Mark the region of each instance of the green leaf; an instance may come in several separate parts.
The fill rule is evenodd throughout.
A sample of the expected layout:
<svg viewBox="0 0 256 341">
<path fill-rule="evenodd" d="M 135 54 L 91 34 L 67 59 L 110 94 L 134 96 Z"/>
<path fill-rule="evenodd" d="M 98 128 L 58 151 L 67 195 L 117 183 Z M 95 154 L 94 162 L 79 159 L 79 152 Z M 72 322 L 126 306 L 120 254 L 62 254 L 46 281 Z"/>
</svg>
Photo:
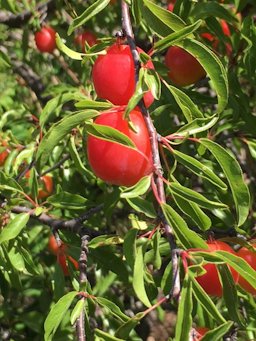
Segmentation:
<svg viewBox="0 0 256 341">
<path fill-rule="evenodd" d="M 69 57 L 74 60 L 82 60 L 84 55 L 85 55 L 84 53 L 80 53 L 73 50 L 66 46 L 60 37 L 58 33 L 56 33 L 56 44 L 59 50 L 66 54 Z"/>
<path fill-rule="evenodd" d="M 45 333 L 44 336 L 44 340 L 47 341 L 51 341 L 55 333 L 61 322 L 64 318 L 71 304 L 78 292 L 74 291 L 71 291 L 64 296 L 60 298 L 58 302 L 53 305 L 45 321 L 44 326 Z"/>
<path fill-rule="evenodd" d="M 130 333 L 136 326 L 141 320 L 144 316 L 144 313 L 140 312 L 133 317 L 131 318 L 121 326 L 118 328 L 115 334 L 115 336 L 123 338 L 127 341 Z"/>
<path fill-rule="evenodd" d="M 180 341 L 188 341 L 189 339 L 190 330 L 192 326 L 192 310 L 193 306 L 192 301 L 192 291 L 191 280 L 188 276 L 188 273 L 183 280 L 181 295 L 178 307 L 177 320 L 177 322 L 175 328 L 175 340 Z"/>
<path fill-rule="evenodd" d="M 129 204 L 135 211 L 143 213 L 148 217 L 151 218 L 156 218 L 156 214 L 153 203 L 142 198 L 138 196 L 138 197 L 126 199 Z"/>
<path fill-rule="evenodd" d="M 95 335 L 101 338 L 100 340 L 109 341 L 125 341 L 125 339 L 121 339 L 111 335 L 103 331 L 96 328 L 95 331 Z"/>
<path fill-rule="evenodd" d="M 200 139 L 200 143 L 210 151 L 213 155 L 220 165 L 229 183 L 233 196 L 236 208 L 238 221 L 238 226 L 241 226 L 246 220 L 249 212 L 250 206 L 250 196 L 248 188 L 243 179 L 243 175 L 240 166 L 234 156 L 229 153 L 222 147 L 216 143 L 207 139 Z"/>
<path fill-rule="evenodd" d="M 84 95 L 80 92 L 74 89 L 70 89 L 68 93 L 63 93 L 53 98 L 48 101 L 40 114 L 40 116 L 39 120 L 41 128 L 43 128 L 46 123 L 51 119 L 53 115 L 58 116 L 60 112 L 63 105 L 64 104 L 70 101 L 74 101 L 79 100 L 77 101 L 84 99 Z"/>
<path fill-rule="evenodd" d="M 79 317 L 84 308 L 85 304 L 85 300 L 83 296 L 81 299 L 79 299 L 74 308 L 72 311 L 70 319 L 72 325 L 74 324 Z"/>
<path fill-rule="evenodd" d="M 131 228 L 126 234 L 124 239 L 123 248 L 124 255 L 126 259 L 126 261 L 132 270 L 133 268 L 134 270 L 134 266 L 136 255 L 136 245 L 137 235 L 139 230 L 134 228 Z"/>
<path fill-rule="evenodd" d="M 86 127 L 88 134 L 92 135 L 100 139 L 114 143 L 120 144 L 127 147 L 128 148 L 135 149 L 136 151 L 136 146 L 132 140 L 126 135 L 122 133 L 118 130 L 114 128 L 108 126 L 97 124 L 93 123 L 95 124 L 87 124 Z"/>
<path fill-rule="evenodd" d="M 159 229 L 153 236 L 152 240 L 153 242 L 154 260 L 153 264 L 155 268 L 159 270 L 161 268 L 162 262 L 160 251 L 160 241 L 161 235 L 159 231 Z"/>
<path fill-rule="evenodd" d="M 143 246 L 139 246 L 137 249 L 136 258 L 135 257 L 133 276 L 133 287 L 135 292 L 137 296 L 145 306 L 150 307 L 151 307 L 151 304 L 147 295 L 145 287 L 144 276 L 144 270 L 145 272 L 144 265 L 144 257 Z"/>
<path fill-rule="evenodd" d="M 164 50 L 170 46 L 175 44 L 177 42 L 189 36 L 201 26 L 202 22 L 203 21 L 199 20 L 194 23 L 181 29 L 176 32 L 170 34 L 164 38 L 155 43 L 153 47 L 153 53 L 158 53 L 163 50 Z"/>
<path fill-rule="evenodd" d="M 82 13 L 81 15 L 74 19 L 70 26 L 68 30 L 68 35 L 70 35 L 74 30 L 80 26 L 84 25 L 87 21 L 94 17 L 99 13 L 109 4 L 110 0 L 99 0 L 95 2 Z"/>
<path fill-rule="evenodd" d="M 204 309 L 216 322 L 220 323 L 224 323 L 226 322 L 225 318 L 221 315 L 218 308 L 215 304 L 203 289 L 194 277 L 192 274 L 191 278 L 193 282 L 193 287 L 192 285 L 193 293 L 197 301 L 201 304 Z M 190 274 L 190 269 L 189 272 Z"/>
<path fill-rule="evenodd" d="M 187 121 L 190 122 L 194 119 L 197 118 L 203 118 L 204 116 L 188 95 L 187 95 L 181 90 L 173 86 L 169 85 L 165 82 L 164 82 L 166 86 L 172 94 L 175 100 L 179 106 L 183 113 Z"/>
<path fill-rule="evenodd" d="M 236 322 L 241 326 L 245 326 L 245 324 L 241 315 L 238 309 L 239 309 L 239 305 L 236 287 L 234 280 L 227 265 L 225 264 L 219 264 L 217 265 L 221 278 L 221 279 L 223 290 L 223 296 L 225 304 L 226 308 L 227 306 L 229 316 L 232 321 Z"/>
<path fill-rule="evenodd" d="M 183 186 L 176 182 L 172 182 L 168 185 L 168 190 L 169 188 L 170 192 L 175 194 L 183 199 L 188 201 L 193 202 L 204 208 L 211 210 L 215 209 L 216 208 L 227 208 L 227 205 L 224 204 L 220 202 L 217 202 L 209 200 L 199 193 L 184 186 Z"/>
<path fill-rule="evenodd" d="M 151 182 L 151 176 L 145 176 L 137 183 L 133 186 L 127 188 L 121 192 L 120 197 L 126 199 L 135 198 L 146 193 L 150 186 Z"/>
<path fill-rule="evenodd" d="M 157 34 L 161 36 L 165 36 L 173 32 L 174 31 L 178 31 L 184 28 L 186 24 L 185 23 L 182 19 L 175 14 L 163 8 L 148 0 L 143 0 L 146 7 L 144 7 L 143 11 L 143 15 L 147 22 L 150 26 Z"/>
<path fill-rule="evenodd" d="M 88 120 L 89 120 L 98 115 L 98 112 L 94 110 L 86 110 L 84 111 L 68 115 L 58 122 L 52 125 L 50 129 L 43 138 L 38 148 L 36 158 L 39 164 L 40 168 L 47 162 L 51 154 L 54 147 L 71 132 L 72 129 Z"/>
<path fill-rule="evenodd" d="M 205 231 L 209 229 L 211 225 L 211 220 L 202 210 L 196 203 L 185 200 L 179 196 L 176 196 L 173 192 L 173 195 L 174 199 L 180 210 L 188 216 L 200 229 Z"/>
<path fill-rule="evenodd" d="M 20 214 L 19 214 L 4 227 L 0 234 L 0 243 L 2 243 L 6 241 L 8 241 L 17 237 L 26 225 L 29 219 L 30 215 L 27 213 L 22 213 Z"/>
<path fill-rule="evenodd" d="M 232 321 L 228 321 L 209 331 L 202 337 L 200 341 L 219 341 L 223 340 L 223 337 L 227 334 L 231 327 L 232 327 L 233 323 Z"/>
<path fill-rule="evenodd" d="M 181 244 L 185 249 L 194 248 L 201 248 L 206 249 L 208 248 L 206 243 L 198 234 L 193 231 L 190 230 L 187 225 L 183 218 L 170 206 L 166 204 L 162 204 L 161 207 L 163 211 L 165 217 L 167 221 L 172 228 L 174 233 Z"/>
<path fill-rule="evenodd" d="M 125 322 L 129 321 L 129 317 L 123 313 L 119 307 L 113 302 L 105 298 L 101 297 L 97 297 L 96 300 L 97 303 L 102 307 L 107 310 L 108 314 L 111 314 L 117 318 L 117 319 L 123 321 L 121 322 Z"/>
<path fill-rule="evenodd" d="M 102 102 L 96 101 L 89 99 L 84 99 L 80 101 L 76 103 L 75 102 L 75 107 L 79 108 L 80 109 L 89 109 L 102 110 L 109 109 L 113 106 L 111 103 L 107 102 Z"/>
<path fill-rule="evenodd" d="M 233 15 L 232 16 L 231 11 L 228 11 L 225 7 L 220 4 L 216 2 L 209 2 L 207 3 L 195 3 L 191 12 L 191 16 L 194 16 L 196 20 L 197 19 L 204 19 L 208 17 L 212 17 L 219 18 L 235 23 L 237 22 L 237 18 Z"/>
<path fill-rule="evenodd" d="M 207 180 L 217 187 L 223 190 L 227 190 L 227 185 L 215 174 L 213 170 L 199 161 L 194 157 L 192 157 L 181 152 L 177 150 L 173 150 L 173 154 L 174 154 L 176 160 L 182 164 L 191 171 L 198 176 L 203 178 Z"/>
<path fill-rule="evenodd" d="M 195 57 L 200 63 L 207 73 L 211 79 L 213 87 L 216 92 L 218 100 L 218 104 L 217 113 L 221 113 L 227 105 L 228 99 L 228 81 L 226 72 L 223 65 L 214 52 L 213 53 L 210 49 L 200 42 L 190 39 L 185 39 L 181 42 L 178 42 L 176 45 L 184 49 Z"/>
<path fill-rule="evenodd" d="M 47 202 L 57 208 L 69 209 L 74 210 L 78 210 L 85 209 L 88 200 L 80 195 L 66 192 L 62 191 L 58 193 L 47 198 Z"/>
<path fill-rule="evenodd" d="M 177 135 L 186 136 L 194 135 L 202 132 L 207 131 L 212 127 L 218 122 L 219 118 L 216 114 L 206 118 L 197 118 L 190 122 L 184 125 L 181 128 L 180 127 L 176 133 Z"/>
</svg>

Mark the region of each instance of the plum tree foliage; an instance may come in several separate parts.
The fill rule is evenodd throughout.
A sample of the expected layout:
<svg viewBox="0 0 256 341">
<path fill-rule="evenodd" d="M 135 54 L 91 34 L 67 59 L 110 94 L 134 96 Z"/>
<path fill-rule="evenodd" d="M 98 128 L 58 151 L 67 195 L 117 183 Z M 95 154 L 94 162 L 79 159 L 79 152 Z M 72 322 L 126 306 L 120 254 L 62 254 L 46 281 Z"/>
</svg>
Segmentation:
<svg viewBox="0 0 256 341">
<path fill-rule="evenodd" d="M 49 1 L 8 0 L 1 2 L 0 13 L 0 300 L 0 340 L 128 340 L 133 341 L 150 339 L 184 341 L 193 340 L 256 340 L 255 300 L 256 272 L 253 267 L 255 226 L 256 128 L 255 108 L 256 60 L 255 2 L 251 0 L 200 0 L 125 0 Z M 96 60 L 104 60 L 111 45 L 116 47 L 107 65 L 99 63 L 93 77 L 92 72 Z M 125 129 L 114 122 L 106 124 L 100 115 L 107 110 Z M 203 281 L 205 269 L 215 269 L 210 283 Z M 135 169 L 144 158 L 148 164 L 143 166 L 147 170 L 136 174 Z M 171 54 L 165 64 L 167 51 L 178 51 L 174 63 Z M 134 111 L 140 116 L 140 125 L 132 120 Z M 92 159 L 96 160 L 98 177 L 93 173 Z M 217 298 L 208 286 L 219 287 Z M 151 95 L 150 104 L 144 103 L 145 95 Z M 207 245 L 227 245 L 209 250 Z M 94 41 L 87 40 L 84 32 L 89 32 Z M 51 32 L 44 41 L 45 27 Z M 95 83 L 102 88 L 99 98 Z M 54 246 L 48 247 L 49 238 L 53 240 Z M 120 93 L 127 99 L 119 102 Z M 182 82 L 174 81 L 172 73 Z M 101 151 L 94 146 L 96 140 Z"/>
</svg>

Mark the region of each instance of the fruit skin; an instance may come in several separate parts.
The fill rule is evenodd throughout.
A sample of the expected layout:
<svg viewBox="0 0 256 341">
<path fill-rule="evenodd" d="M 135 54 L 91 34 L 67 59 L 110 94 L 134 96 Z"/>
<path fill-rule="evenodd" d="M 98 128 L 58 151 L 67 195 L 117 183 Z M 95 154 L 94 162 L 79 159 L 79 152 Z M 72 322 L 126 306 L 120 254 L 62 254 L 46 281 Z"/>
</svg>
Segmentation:
<svg viewBox="0 0 256 341">
<path fill-rule="evenodd" d="M 200 341 L 203 336 L 209 331 L 209 329 L 205 327 L 196 327 L 195 329 L 198 334 L 199 335 L 195 337 L 194 336 L 193 341 Z"/>
<path fill-rule="evenodd" d="M 53 180 L 52 176 L 48 175 L 42 175 L 44 176 L 40 177 L 39 184 L 41 185 L 42 183 L 42 187 L 40 186 L 38 190 L 38 199 L 44 199 L 51 195 L 53 191 Z M 29 179 L 30 175 L 30 171 L 28 171 L 25 175 L 25 177 Z"/>
<path fill-rule="evenodd" d="M 104 112 L 99 116 L 97 117 L 94 123 L 114 128 L 126 135 L 132 140 L 137 147 L 138 151 L 129 148 L 119 144 L 97 138 L 91 135 L 88 136 L 87 147 L 88 158 L 92 169 L 97 176 L 108 183 L 123 186 L 132 186 L 144 176 L 150 174 L 153 170 L 153 166 L 151 148 L 148 131 L 142 115 L 140 111 L 136 109 L 131 111 L 130 115 L 130 119 L 136 131 L 135 133 L 129 126 L 128 123 L 123 117 L 124 111 L 123 109 L 115 109 L 117 110 Z"/>
<path fill-rule="evenodd" d="M 168 75 L 172 82 L 176 85 L 181 86 L 185 86 L 193 84 L 198 81 L 202 78 L 206 76 L 206 72 L 198 61 L 193 56 L 183 49 L 177 46 L 171 46 L 167 51 L 165 58 L 165 63 L 169 70 Z"/>
<path fill-rule="evenodd" d="M 256 252 L 254 252 L 244 247 L 242 247 L 242 248 L 238 250 L 237 255 L 238 256 L 242 258 L 255 270 L 256 270 Z M 239 276 L 238 284 L 246 291 L 252 294 L 252 295 L 256 295 L 256 289 L 251 286 L 242 276 Z M 256 243 L 255 243 L 251 245 L 254 246 L 252 247 L 256 248 Z"/>
<path fill-rule="evenodd" d="M 201 37 L 207 40 L 211 43 L 213 50 L 217 51 L 218 49 L 219 44 L 219 40 L 209 32 L 206 32 L 201 34 Z M 226 21 L 222 19 L 221 18 L 220 22 L 222 29 L 223 34 L 228 37 L 232 36 L 228 25 Z M 230 56 L 232 52 L 232 48 L 231 44 L 227 43 L 225 43 L 226 51 L 227 56 Z"/>
<path fill-rule="evenodd" d="M 129 46 L 116 43 L 106 49 L 106 55 L 101 55 L 97 58 L 92 70 L 92 78 L 96 93 L 100 98 L 108 100 L 116 105 L 126 105 L 133 94 L 135 90 L 135 72 L 133 58 Z M 144 101 L 147 108 L 153 103 L 154 99 L 152 94 L 149 90 L 144 96 Z M 149 61 L 141 67 L 149 69 L 154 69 L 153 63 Z M 139 53 L 144 52 L 139 47 L 137 49 Z"/>
<path fill-rule="evenodd" d="M 86 41 L 88 43 L 90 47 L 96 44 L 97 42 L 97 38 L 95 34 L 89 31 L 85 31 L 82 33 L 78 34 L 75 38 L 75 44 L 80 46 L 81 50 L 85 51 L 84 50 L 85 44 Z"/>
<path fill-rule="evenodd" d="M 169 5 L 168 3 L 167 10 L 173 12 L 174 6 L 173 2 L 172 4 L 171 2 Z"/>
<path fill-rule="evenodd" d="M 6 141 L 2 141 L 2 143 L 1 143 L 3 147 L 5 147 L 7 148 L 3 150 L 0 154 L 0 166 L 3 166 L 10 152 L 8 148 L 8 145 Z"/>
<path fill-rule="evenodd" d="M 68 255 L 66 255 L 67 251 L 67 245 L 61 242 L 61 244 L 59 247 L 53 234 L 49 237 L 48 246 L 49 250 L 55 255 L 57 256 L 57 261 L 60 266 L 61 267 L 65 277 L 70 275 L 67 263 L 67 259 L 73 264 L 75 269 L 78 270 L 79 268 L 78 262 L 75 259 Z"/>
<path fill-rule="evenodd" d="M 222 297 L 223 293 L 222 286 L 219 278 L 217 269 L 216 265 L 209 263 L 203 266 L 203 268 L 207 271 L 204 275 L 196 277 L 197 282 L 198 282 L 208 295 L 219 297 Z M 230 253 L 235 254 L 235 253 L 231 247 L 227 244 L 221 241 L 213 241 L 207 242 L 209 250 L 208 252 L 213 252 L 219 250 L 226 251 Z M 238 274 L 233 268 L 230 268 L 231 272 L 233 278 L 235 283 L 237 283 L 239 275 Z M 206 250 L 202 250 L 202 251 L 206 252 L 208 251 Z"/>
<path fill-rule="evenodd" d="M 41 30 L 35 33 L 35 42 L 37 47 L 39 51 L 44 52 L 52 53 L 53 51 L 56 47 L 56 43 L 55 39 L 56 31 L 52 28 L 48 26 L 44 26 Z"/>
</svg>

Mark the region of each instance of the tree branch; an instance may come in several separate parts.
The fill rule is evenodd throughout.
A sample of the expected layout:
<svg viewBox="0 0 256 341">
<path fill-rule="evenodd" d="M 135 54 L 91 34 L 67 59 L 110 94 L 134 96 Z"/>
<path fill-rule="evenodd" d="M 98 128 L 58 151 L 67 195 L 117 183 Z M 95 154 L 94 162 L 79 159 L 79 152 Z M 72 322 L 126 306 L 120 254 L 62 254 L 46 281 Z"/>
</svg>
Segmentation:
<svg viewBox="0 0 256 341">
<path fill-rule="evenodd" d="M 31 218 L 33 218 L 39 221 L 43 224 L 47 225 L 52 228 L 53 231 L 60 229 L 61 230 L 65 230 L 81 235 L 87 235 L 93 238 L 97 236 L 101 235 L 101 233 L 84 227 L 83 223 L 87 220 L 93 215 L 98 212 L 103 208 L 103 204 L 92 208 L 87 211 L 79 217 L 68 220 L 65 220 L 51 217 L 45 213 L 40 214 L 42 215 L 37 216 L 32 209 L 26 207 L 20 206 L 15 206 L 10 210 L 14 213 L 29 213 Z"/>
<path fill-rule="evenodd" d="M 0 11 L 0 24 L 3 24 L 8 26 L 12 28 L 19 28 L 26 24 L 34 14 L 34 12 L 28 10 L 18 14 L 14 14 L 9 12 L 4 11 Z M 53 0 L 49 0 L 46 2 L 42 2 L 37 5 L 35 9 L 37 11 L 43 13 L 54 8 L 55 4 Z"/>
<path fill-rule="evenodd" d="M 144 117 L 145 122 L 149 133 L 151 145 L 153 159 L 154 169 L 155 169 L 154 176 L 154 181 L 156 185 L 157 195 L 161 203 L 166 203 L 166 199 L 163 180 L 162 179 L 162 175 L 163 173 L 160 158 L 158 144 L 158 136 L 155 128 L 148 111 L 144 103 L 143 99 L 139 102 L 139 106 Z M 122 27 L 127 39 L 128 44 L 130 47 L 134 62 L 135 72 L 135 80 L 137 84 L 139 77 L 140 64 L 139 55 L 134 38 L 129 12 L 129 7 L 127 3 L 123 0 L 121 4 L 122 8 Z M 175 297 L 178 297 L 180 292 L 180 281 L 179 270 L 178 253 L 172 252 L 173 272 L 173 286 L 172 293 L 175 293 Z M 166 236 L 168 240 L 172 251 L 176 249 L 176 245 L 175 240 L 171 226 L 168 223 L 165 218 L 161 207 L 159 207 L 159 215 L 163 225 L 165 232 Z"/>
</svg>

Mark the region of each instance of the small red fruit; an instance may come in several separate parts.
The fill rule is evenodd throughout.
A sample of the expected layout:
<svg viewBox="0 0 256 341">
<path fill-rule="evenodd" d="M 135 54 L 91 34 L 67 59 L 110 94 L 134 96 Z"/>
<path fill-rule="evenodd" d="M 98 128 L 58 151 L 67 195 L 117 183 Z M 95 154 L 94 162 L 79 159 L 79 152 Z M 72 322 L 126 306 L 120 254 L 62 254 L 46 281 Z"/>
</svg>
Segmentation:
<svg viewBox="0 0 256 341">
<path fill-rule="evenodd" d="M 222 297 L 223 293 L 223 291 L 221 283 L 219 278 L 217 269 L 216 265 L 209 263 L 203 266 L 203 267 L 206 271 L 206 273 L 201 276 L 196 277 L 197 282 L 202 286 L 206 293 L 212 296 Z M 201 250 L 204 251 L 209 252 L 213 252 L 219 250 L 226 251 L 230 253 L 234 254 L 234 252 L 232 248 L 227 244 L 221 241 L 215 241 L 207 242 L 209 251 L 205 250 Z M 231 273 L 233 277 L 235 284 L 236 282 L 237 284 L 239 275 L 238 274 L 233 268 L 230 268 Z"/>
<path fill-rule="evenodd" d="M 75 269 L 78 270 L 79 266 L 77 261 L 70 256 L 65 254 L 67 253 L 67 245 L 61 242 L 61 245 L 59 246 L 53 234 L 49 237 L 48 246 L 49 250 L 55 255 L 57 256 L 57 261 L 62 269 L 65 276 L 69 276 L 69 271 L 67 263 L 67 259 L 73 264 Z"/>
<path fill-rule="evenodd" d="M 197 337 L 196 335 L 193 339 L 193 341 L 200 341 L 205 334 L 209 331 L 209 329 L 205 327 L 196 327 L 195 330 L 197 333 Z"/>
<path fill-rule="evenodd" d="M 44 199 L 51 195 L 53 191 L 53 180 L 52 176 L 48 175 L 43 175 L 39 180 L 38 198 L 39 199 Z M 25 175 L 26 179 L 30 177 L 30 171 L 28 171 Z"/>
<path fill-rule="evenodd" d="M 81 33 L 75 37 L 75 44 L 80 46 L 81 50 L 85 51 L 84 50 L 85 46 L 85 42 L 87 42 L 88 43 L 90 47 L 96 44 L 97 42 L 97 38 L 95 34 L 89 31 L 84 31 L 86 32 Z"/>
<path fill-rule="evenodd" d="M 108 100 L 116 105 L 126 105 L 133 94 L 135 90 L 135 72 L 133 59 L 129 45 L 123 45 L 115 43 L 107 49 L 105 55 L 101 55 L 97 58 L 92 71 L 92 77 L 96 93 L 100 98 Z M 149 90 L 144 96 L 145 105 L 148 107 L 153 103 L 154 99 L 152 94 Z M 143 67 L 149 69 L 154 69 L 153 63 L 149 60 Z M 137 49 L 140 54 L 144 51 L 139 48 L 137 48 Z"/>
<path fill-rule="evenodd" d="M 174 6 L 173 2 L 172 4 L 171 2 L 169 5 L 168 3 L 167 10 L 168 10 L 172 12 L 173 12 Z"/>
<path fill-rule="evenodd" d="M 44 52 L 52 53 L 53 51 L 56 47 L 56 43 L 55 39 L 56 31 L 52 28 L 48 26 L 44 26 L 41 30 L 35 33 L 35 42 L 37 47 L 39 51 Z"/>
<path fill-rule="evenodd" d="M 1 152 L 0 153 L 0 166 L 3 166 L 10 152 L 8 148 L 7 142 L 6 141 L 2 141 L 2 144 L 1 142 L 2 147 L 7 147 Z"/>
<path fill-rule="evenodd" d="M 120 109 L 116 109 L 115 111 L 112 110 L 104 112 L 99 116 L 96 119 L 94 123 L 105 126 L 108 126 L 116 129 L 127 136 L 133 141 L 137 148 L 137 150 L 132 149 L 119 144 L 103 140 L 91 135 L 88 136 L 87 147 L 88 157 L 91 167 L 97 176 L 108 183 L 124 186 L 131 186 L 138 182 L 142 177 L 150 174 L 153 170 L 151 148 L 148 131 L 142 115 L 140 111 L 136 109 L 131 111 L 130 115 L 130 119 L 136 132 L 129 127 L 128 121 L 123 118 L 124 110 Z"/>
<path fill-rule="evenodd" d="M 254 252 L 244 247 L 242 247 L 237 253 L 238 256 L 242 258 L 255 270 L 256 270 L 256 252 Z M 252 294 L 252 295 L 256 295 L 256 289 L 251 286 L 242 276 L 239 276 L 238 284 L 246 291 Z M 256 243 L 255 243 L 251 245 L 254 246 L 252 247 L 256 248 Z"/>
<path fill-rule="evenodd" d="M 198 81 L 206 75 L 206 72 L 196 58 L 183 49 L 176 46 L 171 46 L 168 50 L 165 56 L 165 63 L 169 70 L 168 75 L 173 83 L 179 86 L 186 86 L 194 83 Z"/>
</svg>

